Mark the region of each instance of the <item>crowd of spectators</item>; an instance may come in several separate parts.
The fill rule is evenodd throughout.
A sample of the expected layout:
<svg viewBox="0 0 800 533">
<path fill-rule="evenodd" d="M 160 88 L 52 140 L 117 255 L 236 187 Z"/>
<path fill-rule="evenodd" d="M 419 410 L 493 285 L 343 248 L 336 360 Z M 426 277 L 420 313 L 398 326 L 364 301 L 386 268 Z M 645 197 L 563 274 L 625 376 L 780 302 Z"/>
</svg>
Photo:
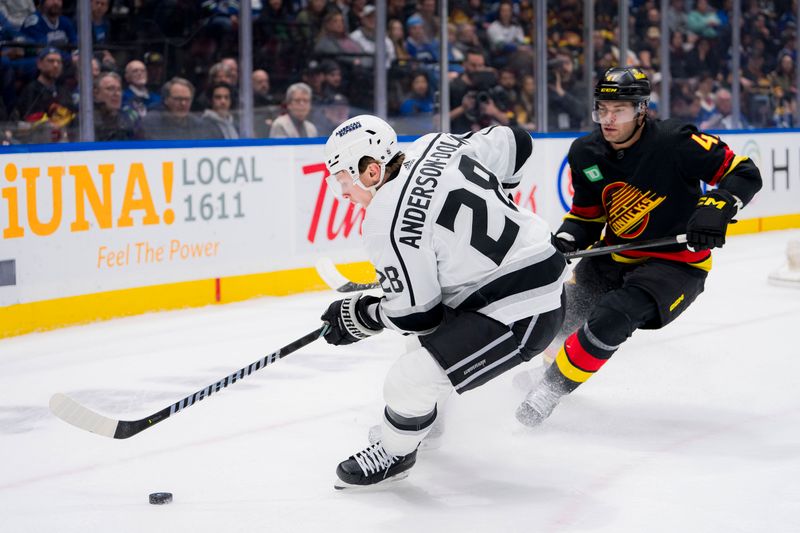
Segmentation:
<svg viewBox="0 0 800 533">
<path fill-rule="evenodd" d="M 232 139 L 241 136 L 239 114 L 239 6 L 236 0 L 90 0 L 95 140 L 176 139 Z M 660 63 L 661 21 L 665 16 L 669 30 L 670 115 L 693 121 L 705 129 L 793 127 L 797 103 L 796 64 L 796 0 L 743 0 L 741 43 L 741 114 L 733 117 L 732 96 L 731 0 L 671 0 L 667 12 L 661 14 L 657 0 L 630 0 L 628 64 L 643 67 L 654 84 L 650 113 L 663 116 L 658 93 L 663 74 Z M 354 114 L 373 111 L 377 17 L 375 6 L 365 0 L 253 0 L 253 66 L 254 130 L 257 137 L 311 137 L 328 135 L 338 123 Z M 79 102 L 76 0 L 2 0 L 0 10 L 0 143 L 33 143 L 78 141 Z M 533 0 L 451 0 L 447 30 L 450 130 L 462 133 L 492 124 L 519 124 L 532 131 L 537 129 L 533 37 L 535 31 Z M 386 65 L 388 75 L 387 104 L 389 118 L 401 133 L 414 134 L 437 130 L 440 42 L 437 0 L 387 0 Z M 547 55 L 548 131 L 590 129 L 588 87 L 604 69 L 620 63 L 617 0 L 595 0 L 594 78 L 584 80 L 583 0 L 561 0 L 547 3 Z"/>
</svg>

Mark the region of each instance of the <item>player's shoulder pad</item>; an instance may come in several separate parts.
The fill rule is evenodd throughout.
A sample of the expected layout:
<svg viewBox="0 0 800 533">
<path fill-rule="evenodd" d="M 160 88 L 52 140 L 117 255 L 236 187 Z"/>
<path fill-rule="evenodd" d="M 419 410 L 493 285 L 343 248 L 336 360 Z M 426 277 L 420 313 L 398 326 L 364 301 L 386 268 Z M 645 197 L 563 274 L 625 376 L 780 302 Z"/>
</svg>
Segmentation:
<svg viewBox="0 0 800 533">
<path fill-rule="evenodd" d="M 594 158 L 605 153 L 607 149 L 606 144 L 602 136 L 602 133 L 599 128 L 587 134 L 577 138 L 571 143 L 568 156 L 571 160 L 574 158 Z"/>
<path fill-rule="evenodd" d="M 699 133 L 697 127 L 693 124 L 680 119 L 672 118 L 652 122 L 658 133 L 658 139 L 662 142 L 671 142 L 674 144 L 678 143 L 694 134 Z"/>
</svg>

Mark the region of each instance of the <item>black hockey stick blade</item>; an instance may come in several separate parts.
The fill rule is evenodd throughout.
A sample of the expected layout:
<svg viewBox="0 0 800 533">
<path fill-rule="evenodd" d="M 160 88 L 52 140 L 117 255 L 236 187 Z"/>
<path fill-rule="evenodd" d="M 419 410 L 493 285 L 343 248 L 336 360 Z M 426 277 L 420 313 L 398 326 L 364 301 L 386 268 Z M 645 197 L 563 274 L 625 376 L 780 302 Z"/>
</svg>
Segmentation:
<svg viewBox="0 0 800 533">
<path fill-rule="evenodd" d="M 283 358 L 323 336 L 327 332 L 329 325 L 324 325 L 274 352 L 245 367 L 161 410 L 140 420 L 130 421 L 118 420 L 107 417 L 93 411 L 77 402 L 65 394 L 57 393 L 52 396 L 49 403 L 50 410 L 60 419 L 80 429 L 115 439 L 126 439 L 143 431 L 213 394 L 239 381 L 253 373 Z"/>
<path fill-rule="evenodd" d="M 686 243 L 686 234 L 679 235 L 655 239 L 634 243 L 606 246 L 573 252 L 563 254 L 567 260 L 603 255 L 611 253 L 655 247 L 668 245 Z"/>
<path fill-rule="evenodd" d="M 315 265 L 315 269 L 322 280 L 333 290 L 344 293 L 361 291 L 379 288 L 381 287 L 377 282 L 369 283 L 358 283 L 350 280 L 340 273 L 331 259 L 327 257 L 320 257 Z"/>
</svg>

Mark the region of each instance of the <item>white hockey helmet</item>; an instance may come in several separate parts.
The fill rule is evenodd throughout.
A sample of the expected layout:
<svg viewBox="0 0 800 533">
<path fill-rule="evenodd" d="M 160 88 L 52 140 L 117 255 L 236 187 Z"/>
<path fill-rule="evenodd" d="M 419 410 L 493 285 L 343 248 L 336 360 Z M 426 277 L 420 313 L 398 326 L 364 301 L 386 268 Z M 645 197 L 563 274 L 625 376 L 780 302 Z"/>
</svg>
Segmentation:
<svg viewBox="0 0 800 533">
<path fill-rule="evenodd" d="M 325 158 L 327 166 L 332 178 L 342 170 L 348 171 L 354 182 L 374 193 L 374 189 L 382 183 L 384 177 L 385 165 L 399 152 L 399 148 L 396 131 L 386 122 L 376 116 L 368 115 L 359 115 L 344 122 L 331 134 L 325 146 Z M 358 164 L 361 158 L 367 156 L 375 159 L 381 166 L 381 179 L 375 187 L 365 187 L 359 181 Z"/>
</svg>

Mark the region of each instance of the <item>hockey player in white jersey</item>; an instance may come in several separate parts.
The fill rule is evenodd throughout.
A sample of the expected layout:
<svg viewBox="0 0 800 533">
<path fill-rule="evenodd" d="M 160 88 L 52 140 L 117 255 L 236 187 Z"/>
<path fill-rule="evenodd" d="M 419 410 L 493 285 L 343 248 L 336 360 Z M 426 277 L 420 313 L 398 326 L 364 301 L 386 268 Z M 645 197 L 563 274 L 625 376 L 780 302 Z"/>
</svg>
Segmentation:
<svg viewBox="0 0 800 533">
<path fill-rule="evenodd" d="M 333 302 L 321 317 L 332 326 L 324 338 L 334 345 L 350 344 L 389 329 L 416 335 L 420 344 L 400 357 L 385 377 L 382 439 L 338 464 L 336 488 L 365 486 L 406 477 L 416 460 L 416 450 L 437 417 L 437 400 L 453 390 L 464 394 L 541 352 L 552 341 L 564 318 L 563 286 L 567 273 L 566 260 L 552 245 L 548 224 L 532 213 L 518 208 L 503 192 L 520 184 L 522 169 L 532 153 L 532 137 L 522 129 L 500 126 L 465 135 L 428 134 L 415 141 L 404 154 L 400 151 L 396 134 L 390 125 L 375 116 L 361 115 L 342 123 L 328 139 L 325 150 L 329 186 L 339 196 L 366 207 L 362 236 L 385 296 L 357 295 Z"/>
</svg>

